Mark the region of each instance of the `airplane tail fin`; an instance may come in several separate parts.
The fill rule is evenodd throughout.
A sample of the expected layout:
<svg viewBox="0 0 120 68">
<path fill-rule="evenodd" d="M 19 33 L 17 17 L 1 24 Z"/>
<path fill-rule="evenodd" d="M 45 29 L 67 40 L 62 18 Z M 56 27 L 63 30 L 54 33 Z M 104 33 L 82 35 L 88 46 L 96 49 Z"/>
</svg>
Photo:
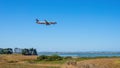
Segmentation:
<svg viewBox="0 0 120 68">
<path fill-rule="evenodd" d="M 36 23 L 39 23 L 40 22 L 37 18 L 36 21 Z"/>
<path fill-rule="evenodd" d="M 36 19 L 36 23 L 37 22 L 40 20 Z"/>
</svg>

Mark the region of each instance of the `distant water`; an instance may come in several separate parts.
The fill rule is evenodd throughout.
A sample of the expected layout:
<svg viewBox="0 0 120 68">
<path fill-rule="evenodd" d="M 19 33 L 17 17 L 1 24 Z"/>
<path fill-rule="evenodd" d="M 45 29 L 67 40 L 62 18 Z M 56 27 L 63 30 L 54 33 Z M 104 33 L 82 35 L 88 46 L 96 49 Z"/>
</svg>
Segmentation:
<svg viewBox="0 0 120 68">
<path fill-rule="evenodd" d="M 38 55 L 51 55 L 56 54 L 60 56 L 66 56 L 79 57 L 97 57 L 101 56 L 102 57 L 106 56 L 109 57 L 116 56 L 120 56 L 120 52 L 39 52 Z"/>
</svg>

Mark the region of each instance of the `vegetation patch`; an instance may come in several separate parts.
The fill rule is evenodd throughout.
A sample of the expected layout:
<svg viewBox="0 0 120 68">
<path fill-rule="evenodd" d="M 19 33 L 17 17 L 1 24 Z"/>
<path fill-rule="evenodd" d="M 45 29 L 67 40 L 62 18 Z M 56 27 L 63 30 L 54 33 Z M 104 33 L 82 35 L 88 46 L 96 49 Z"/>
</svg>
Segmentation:
<svg viewBox="0 0 120 68">
<path fill-rule="evenodd" d="M 43 55 L 40 56 L 38 56 L 37 59 L 38 60 L 42 61 L 40 60 L 50 61 L 54 61 L 63 60 L 64 58 L 60 56 L 56 55 L 49 56 Z"/>
</svg>

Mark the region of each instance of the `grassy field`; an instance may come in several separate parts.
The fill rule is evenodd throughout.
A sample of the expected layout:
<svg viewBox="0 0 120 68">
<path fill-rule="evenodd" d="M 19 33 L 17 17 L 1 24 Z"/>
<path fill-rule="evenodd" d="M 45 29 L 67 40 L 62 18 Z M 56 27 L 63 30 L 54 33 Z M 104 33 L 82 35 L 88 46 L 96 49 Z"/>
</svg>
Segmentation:
<svg viewBox="0 0 120 68">
<path fill-rule="evenodd" d="M 15 54 L 11 54 L 13 55 L 0 55 L 0 68 L 120 68 L 120 57 L 92 57 L 94 58 L 87 57 L 75 58 L 65 59 L 57 61 L 44 61 L 46 60 L 39 61 L 37 60 L 37 56 L 27 56 Z M 74 65 L 73 64 L 69 64 L 68 66 L 68 62 L 72 62 L 74 61 L 78 63 Z"/>
<path fill-rule="evenodd" d="M 26 56 L 15 54 L 13 55 L 0 55 L 0 68 L 60 68 L 60 64 L 56 64 L 60 62 L 57 61 L 50 62 L 40 61 L 38 62 L 37 60 L 36 62 L 37 56 Z"/>
<path fill-rule="evenodd" d="M 14 64 L 6 63 L 1 63 L 0 66 L 0 68 L 61 68 L 58 66 L 54 66 L 46 65 L 42 65 L 30 64 L 24 64 L 12 63 Z"/>
<path fill-rule="evenodd" d="M 62 68 L 120 68 L 120 58 L 119 57 L 115 57 L 107 58 L 109 57 L 105 58 L 106 57 L 102 58 L 98 57 L 100 58 L 87 58 L 86 61 L 84 57 L 84 60 L 82 57 L 82 60 L 77 62 L 77 64 L 75 65 L 71 65 L 73 64 L 69 65 L 68 64 L 64 65 L 64 67 Z M 79 60 L 80 60 L 80 59 L 79 58 Z"/>
</svg>

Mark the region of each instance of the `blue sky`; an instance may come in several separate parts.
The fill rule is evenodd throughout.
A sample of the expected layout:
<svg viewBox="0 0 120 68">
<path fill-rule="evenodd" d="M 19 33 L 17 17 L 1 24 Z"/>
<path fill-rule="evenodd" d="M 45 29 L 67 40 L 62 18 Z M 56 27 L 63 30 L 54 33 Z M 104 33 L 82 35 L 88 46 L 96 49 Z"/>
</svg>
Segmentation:
<svg viewBox="0 0 120 68">
<path fill-rule="evenodd" d="M 13 48 L 17 47 L 22 48 L 31 48 L 31 47 L 35 48 L 39 51 L 120 51 L 120 1 L 118 0 L 0 0 L 0 47 L 2 48 L 6 48 L 10 47 Z M 49 26 L 36 24 L 35 21 L 36 18 L 38 18 L 41 20 L 47 19 L 49 21 L 55 21 L 58 23 L 55 25 L 51 25 Z"/>
</svg>

